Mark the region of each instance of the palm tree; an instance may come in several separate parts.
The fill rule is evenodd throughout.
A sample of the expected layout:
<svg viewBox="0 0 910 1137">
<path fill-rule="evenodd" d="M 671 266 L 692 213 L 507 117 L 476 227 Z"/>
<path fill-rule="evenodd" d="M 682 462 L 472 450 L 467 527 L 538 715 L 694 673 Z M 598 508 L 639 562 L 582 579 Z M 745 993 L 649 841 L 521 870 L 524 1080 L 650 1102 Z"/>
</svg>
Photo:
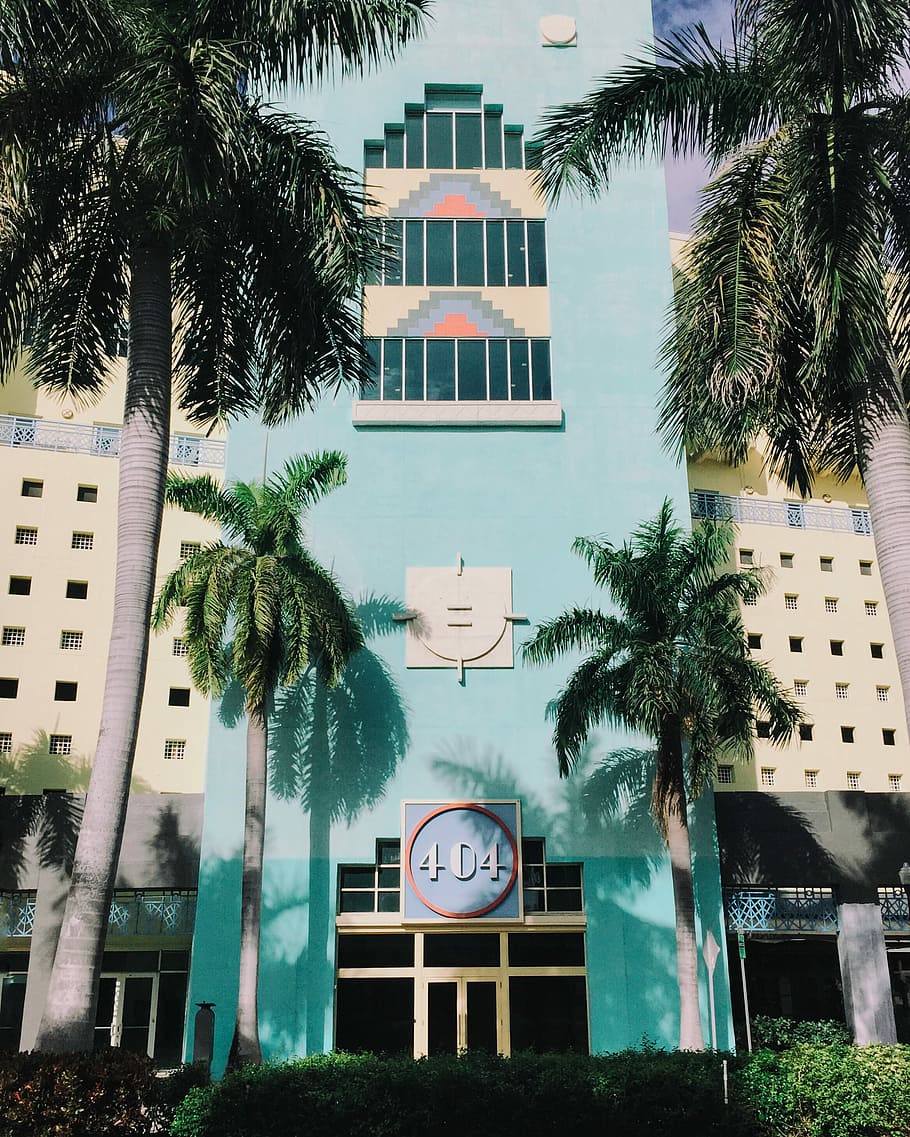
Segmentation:
<svg viewBox="0 0 910 1137">
<path fill-rule="evenodd" d="M 910 362 L 910 101 L 905 81 L 910 45 L 910 10 L 903 0 L 738 0 L 730 45 L 714 45 L 700 24 L 657 43 L 653 57 L 629 61 L 580 102 L 551 110 L 544 121 L 542 183 L 553 197 L 564 189 L 605 190 L 618 161 L 650 155 L 704 153 L 717 173 L 705 192 L 665 347 L 669 378 L 663 397 L 662 426 L 668 441 L 690 451 L 715 450 L 728 462 L 740 462 L 759 437 L 770 467 L 803 496 L 810 493 L 815 472 L 828 468 L 844 479 L 857 468 L 865 484 L 907 712 L 910 717 L 910 495 L 910 435 L 905 388 Z"/>
<path fill-rule="evenodd" d="M 199 550 L 168 576 L 156 601 L 152 622 L 157 630 L 167 627 L 180 607 L 185 606 L 185 632 L 191 676 L 199 692 L 218 696 L 232 673 L 244 690 L 247 719 L 246 797 L 241 902 L 240 967 L 238 1004 L 230 1064 L 261 1061 L 257 1005 L 269 718 L 277 688 L 297 682 L 310 666 L 325 687 L 335 687 L 349 658 L 363 648 L 363 635 L 352 604 L 342 593 L 337 581 L 305 549 L 302 528 L 305 511 L 346 479 L 346 458 L 335 451 L 293 459 L 264 484 L 238 482 L 222 489 L 209 475 L 192 479 L 169 475 L 166 487 L 167 501 L 219 524 L 232 543 L 216 542 Z M 230 629 L 231 645 L 225 650 L 225 636 Z"/>
<path fill-rule="evenodd" d="M 429 0 L 332 0 L 165 4 L 132 0 L 0 0 L 0 376 L 15 366 L 28 339 L 27 365 L 34 381 L 80 402 L 92 398 L 103 383 L 124 314 L 129 320 L 127 381 L 120 451 L 118 537 L 113 620 L 100 730 L 61 936 L 37 1047 L 54 1051 L 90 1049 L 105 929 L 122 836 L 143 691 L 173 398 L 200 424 L 255 411 L 272 423 L 308 408 L 324 388 L 357 381 L 367 373 L 355 298 L 377 251 L 375 223 L 364 216 L 357 177 L 341 167 L 314 124 L 271 111 L 251 93 L 256 86 L 361 70 L 383 59 L 416 34 Z"/>
<path fill-rule="evenodd" d="M 708 522 L 689 533 L 674 524 L 671 504 L 665 501 L 655 520 L 644 523 L 621 548 L 603 539 L 577 538 L 572 548 L 590 567 L 597 585 L 607 589 L 617 614 L 576 607 L 539 627 L 522 649 L 527 663 L 544 665 L 571 651 L 586 653 L 548 710 L 555 722 L 553 740 L 561 774 L 565 776 L 576 766 L 592 728 L 603 722 L 645 734 L 655 742 L 650 811 L 670 853 L 676 922 L 677 970 L 680 1000 L 680 1046 L 685 1049 L 703 1049 L 699 1003 L 694 891 L 686 804 L 710 782 L 722 754 L 742 760 L 751 758 L 756 712 L 769 721 L 772 741 L 785 743 L 801 720 L 800 712 L 765 665 L 751 657 L 746 647 L 739 603 L 762 595 L 767 581 L 761 570 L 724 571 L 734 540 L 730 524 Z M 606 760 L 612 766 L 628 760 L 628 752 L 619 752 Z"/>
</svg>

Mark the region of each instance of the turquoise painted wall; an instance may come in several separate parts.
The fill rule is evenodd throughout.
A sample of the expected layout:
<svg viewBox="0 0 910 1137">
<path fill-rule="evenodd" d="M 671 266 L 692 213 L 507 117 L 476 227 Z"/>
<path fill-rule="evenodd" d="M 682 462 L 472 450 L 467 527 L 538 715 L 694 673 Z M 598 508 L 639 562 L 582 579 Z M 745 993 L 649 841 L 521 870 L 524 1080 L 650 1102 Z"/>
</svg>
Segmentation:
<svg viewBox="0 0 910 1137">
<path fill-rule="evenodd" d="M 598 602 L 587 572 L 569 551 L 574 536 L 601 532 L 620 541 L 668 495 L 686 517 L 686 475 L 663 453 L 655 435 L 656 351 L 671 286 L 663 173 L 656 165 L 617 174 L 609 196 L 597 204 L 566 200 L 548 214 L 553 385 L 565 412 L 563 429 L 354 429 L 348 395 L 324 403 L 314 416 L 268 434 L 251 421 L 232 429 L 228 445 L 228 478 L 252 478 L 309 449 L 339 448 L 349 455 L 349 481 L 312 514 L 311 544 L 356 597 L 403 599 L 407 566 L 452 564 L 459 551 L 469 566 L 511 566 L 514 608 L 536 623 L 575 603 Z M 559 782 L 543 711 L 568 670 L 468 670 L 462 687 L 451 670 L 406 670 L 403 628 L 384 619 L 370 645 L 398 686 L 410 736 L 408 755 L 386 781 L 381 798 L 354 818 L 311 821 L 297 799 L 269 801 L 260 1002 L 263 1046 L 273 1058 L 331 1047 L 336 866 L 340 862 L 372 860 L 376 836 L 398 836 L 401 799 L 516 796 L 523 800 L 525 834 L 546 836 L 550 858 L 584 859 L 587 904 L 589 993 L 593 1050 L 617 1049 L 648 1038 L 672 1046 L 679 1031 L 670 873 L 653 831 L 581 833 L 577 808 L 580 781 Z M 553 10 L 550 0 L 438 0 L 429 34 L 396 64 L 362 81 L 333 85 L 290 101 L 293 109 L 314 118 L 328 131 L 344 161 L 360 169 L 364 137 L 381 137 L 384 121 L 401 121 L 404 102 L 422 102 L 424 82 L 483 83 L 485 102 L 503 103 L 506 122 L 523 123 L 530 138 L 542 108 L 578 96 L 652 34 L 649 0 L 567 0 L 559 9 L 578 18 L 578 48 L 547 50 L 538 43 L 538 19 Z M 226 1059 L 235 1008 L 243 795 L 244 730 L 225 727 L 216 714 L 209 747 L 200 892 L 189 1005 L 204 999 L 217 1003 L 217 1067 Z M 710 802 L 705 802 L 694 829 L 700 910 L 720 941 L 718 875 Z M 721 1045 L 733 1045 L 723 958 L 716 982 Z M 605 728 L 594 741 L 595 757 L 629 739 Z M 380 721 L 389 708 L 372 700 Z M 519 625 L 516 646 L 531 633 Z"/>
</svg>

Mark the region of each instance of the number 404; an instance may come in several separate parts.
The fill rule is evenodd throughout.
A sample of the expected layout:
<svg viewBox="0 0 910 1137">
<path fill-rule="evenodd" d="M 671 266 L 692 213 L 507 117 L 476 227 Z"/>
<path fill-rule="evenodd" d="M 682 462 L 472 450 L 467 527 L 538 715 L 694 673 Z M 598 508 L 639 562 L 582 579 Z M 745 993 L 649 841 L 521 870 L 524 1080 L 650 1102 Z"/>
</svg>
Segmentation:
<svg viewBox="0 0 910 1137">
<path fill-rule="evenodd" d="M 461 841 L 453 843 L 449 851 L 448 862 L 444 863 L 440 858 L 439 843 L 434 841 L 417 867 L 427 873 L 431 881 L 438 881 L 440 872 L 450 871 L 455 878 L 464 881 L 470 880 L 480 871 L 488 872 L 492 881 L 498 880 L 501 871 L 511 871 L 511 865 L 500 860 L 500 847 L 498 842 L 493 843 L 486 851 L 479 854 L 477 849 L 470 842 Z"/>
</svg>

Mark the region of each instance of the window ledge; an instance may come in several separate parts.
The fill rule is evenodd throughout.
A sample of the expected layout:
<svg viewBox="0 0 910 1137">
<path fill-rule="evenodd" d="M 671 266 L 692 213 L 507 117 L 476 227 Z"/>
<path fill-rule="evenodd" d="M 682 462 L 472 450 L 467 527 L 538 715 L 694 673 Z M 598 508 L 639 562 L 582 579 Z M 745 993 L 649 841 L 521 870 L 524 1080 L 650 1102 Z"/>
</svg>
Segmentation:
<svg viewBox="0 0 910 1137">
<path fill-rule="evenodd" d="M 375 400 L 354 400 L 352 420 L 355 427 L 428 426 L 473 427 L 484 426 L 561 427 L 563 422 L 562 404 L 558 401 L 472 402 L 438 401 L 416 402 L 386 402 Z"/>
</svg>

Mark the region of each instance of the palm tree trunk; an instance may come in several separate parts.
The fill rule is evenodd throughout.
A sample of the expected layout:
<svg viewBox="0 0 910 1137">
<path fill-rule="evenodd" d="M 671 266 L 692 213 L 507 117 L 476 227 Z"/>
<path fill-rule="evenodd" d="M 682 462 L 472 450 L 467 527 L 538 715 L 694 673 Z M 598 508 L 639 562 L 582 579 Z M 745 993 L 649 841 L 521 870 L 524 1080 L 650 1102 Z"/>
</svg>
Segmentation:
<svg viewBox="0 0 910 1137">
<path fill-rule="evenodd" d="M 861 456 L 861 471 L 868 498 L 878 564 L 902 688 L 906 720 L 910 731 L 910 430 L 906 412 L 902 408 L 886 414 L 873 415 Z"/>
<path fill-rule="evenodd" d="M 130 337 L 123 428 L 120 447 L 118 529 L 113 617 L 99 736 L 45 1010 L 35 1044 L 37 1050 L 64 1052 L 91 1050 L 102 959 L 123 834 L 143 692 L 169 448 L 172 350 L 171 253 L 160 241 L 137 241 L 130 258 L 131 279 L 129 301 Z"/>
<path fill-rule="evenodd" d="M 699 974 L 696 930 L 694 885 L 687 817 L 682 745 L 679 737 L 674 731 L 672 737 L 663 741 L 667 751 L 673 789 L 669 795 L 665 818 L 666 839 L 670 857 L 674 900 L 677 961 L 677 975 L 680 1005 L 680 1050 L 704 1050 L 699 998 Z"/>
<path fill-rule="evenodd" d="M 239 984 L 235 1030 L 228 1062 L 229 1069 L 247 1063 L 262 1062 L 258 1024 L 258 989 L 267 774 L 268 721 L 265 707 L 249 713 L 247 737 L 245 820 L 242 875 Z"/>
</svg>

